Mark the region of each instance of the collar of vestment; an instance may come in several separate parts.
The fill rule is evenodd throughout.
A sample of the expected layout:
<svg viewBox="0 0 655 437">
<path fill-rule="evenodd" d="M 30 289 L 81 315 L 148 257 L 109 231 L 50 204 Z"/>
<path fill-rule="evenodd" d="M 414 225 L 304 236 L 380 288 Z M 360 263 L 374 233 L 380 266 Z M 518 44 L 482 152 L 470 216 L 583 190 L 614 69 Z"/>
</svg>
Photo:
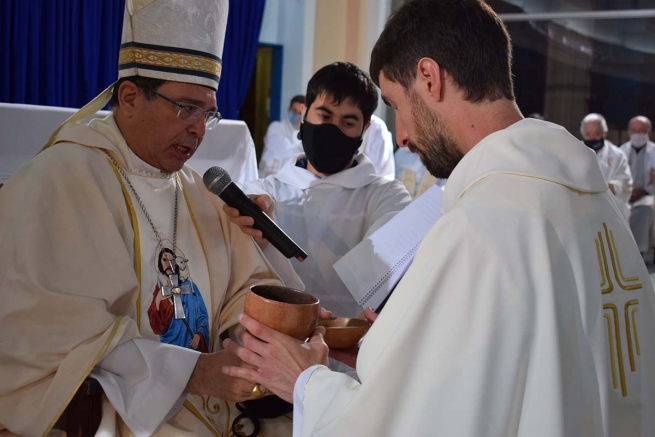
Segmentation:
<svg viewBox="0 0 655 437">
<path fill-rule="evenodd" d="M 90 121 L 88 125 L 73 123 L 68 123 L 62 127 L 53 144 L 60 142 L 70 142 L 105 150 L 111 154 L 128 173 L 139 176 L 154 178 L 170 178 L 175 174 L 163 172 L 140 159 L 131 149 L 127 144 L 115 121 L 113 114 L 110 114 L 104 118 L 97 118 Z"/>
<path fill-rule="evenodd" d="M 584 193 L 602 193 L 608 189 L 599 167 L 596 154 L 562 127 L 551 123 L 532 119 L 523 119 L 504 129 L 487 136 L 470 150 L 463 158 L 451 174 L 444 193 L 442 212 L 447 213 L 467 191 L 483 179 L 498 174 L 506 174 L 540 179 L 559 184 Z"/>
<path fill-rule="evenodd" d="M 296 166 L 297 160 L 305 157 L 305 155 L 301 155 L 286 164 L 274 177 L 282 182 L 296 187 L 300 189 L 305 189 L 321 185 L 329 185 L 352 189 L 360 188 L 370 184 L 382 178 L 375 174 L 375 167 L 368 157 L 364 153 L 360 153 L 354 157 L 358 164 L 355 166 L 337 173 L 321 178 L 306 169 Z"/>
</svg>

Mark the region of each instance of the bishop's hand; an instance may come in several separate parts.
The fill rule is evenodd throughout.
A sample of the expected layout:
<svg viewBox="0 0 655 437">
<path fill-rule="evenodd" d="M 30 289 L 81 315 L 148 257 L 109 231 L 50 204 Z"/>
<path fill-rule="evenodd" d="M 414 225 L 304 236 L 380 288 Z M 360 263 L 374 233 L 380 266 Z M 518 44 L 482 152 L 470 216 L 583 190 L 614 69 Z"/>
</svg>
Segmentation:
<svg viewBox="0 0 655 437">
<path fill-rule="evenodd" d="M 210 353 L 204 353 L 199 356 L 197 363 L 185 389 L 187 393 L 202 395 L 209 395 L 229 401 L 239 402 L 258 398 L 253 393 L 254 382 L 250 382 L 239 378 L 232 378 L 219 370 L 225 366 L 232 366 L 236 368 L 241 368 L 238 366 L 248 366 L 235 355 L 223 350 L 218 352 Z"/>
<path fill-rule="evenodd" d="M 223 342 L 225 349 L 253 367 L 247 368 L 228 365 L 223 367 L 223 374 L 260 384 L 288 402 L 293 402 L 293 393 L 296 380 L 303 371 L 312 366 L 318 364 L 328 365 L 328 355 L 329 349 L 323 340 L 325 329 L 318 326 L 308 342 L 303 342 L 273 330 L 245 315 L 240 315 L 239 322 L 248 330 L 241 332 L 240 337 L 243 347 L 228 338 Z"/>
<path fill-rule="evenodd" d="M 258 244 L 263 251 L 268 245 L 268 241 L 263 237 L 263 233 L 260 230 L 253 228 L 254 222 L 254 218 L 247 216 L 241 216 L 238 210 L 225 204 L 222 209 L 230 219 L 230 221 L 238 226 L 243 233 L 252 237 Z M 249 198 L 264 212 L 272 219 L 274 211 L 275 205 L 273 198 L 267 195 L 248 195 Z"/>
</svg>

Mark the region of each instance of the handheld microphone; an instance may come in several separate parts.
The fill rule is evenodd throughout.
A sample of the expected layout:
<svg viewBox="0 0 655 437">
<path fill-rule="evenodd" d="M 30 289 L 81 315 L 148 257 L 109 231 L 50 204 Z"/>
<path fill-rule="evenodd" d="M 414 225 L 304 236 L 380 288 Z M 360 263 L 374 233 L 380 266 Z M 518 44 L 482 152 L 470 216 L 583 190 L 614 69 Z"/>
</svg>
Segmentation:
<svg viewBox="0 0 655 437">
<path fill-rule="evenodd" d="M 253 228 L 260 230 L 268 241 L 286 257 L 290 258 L 294 257 L 301 262 L 307 258 L 307 253 L 300 247 L 295 242 L 234 183 L 232 181 L 227 171 L 220 167 L 215 166 L 209 169 L 203 174 L 203 182 L 208 190 L 219 197 L 229 206 L 237 209 L 241 215 L 253 217 L 254 221 Z"/>
</svg>

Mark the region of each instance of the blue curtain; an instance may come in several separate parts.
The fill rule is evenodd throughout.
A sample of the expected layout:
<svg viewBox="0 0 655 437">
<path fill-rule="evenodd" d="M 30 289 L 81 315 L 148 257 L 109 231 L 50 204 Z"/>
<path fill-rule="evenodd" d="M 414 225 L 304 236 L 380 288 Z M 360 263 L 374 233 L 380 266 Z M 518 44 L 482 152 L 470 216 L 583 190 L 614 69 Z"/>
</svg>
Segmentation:
<svg viewBox="0 0 655 437">
<path fill-rule="evenodd" d="M 0 0 L 0 101 L 4 102 L 73 107 L 81 107 L 117 78 L 117 59 L 121 36 L 124 0 Z"/>
<path fill-rule="evenodd" d="M 117 79 L 117 60 L 121 37 L 124 0 L 0 0 L 0 102 L 76 107 L 81 107 Z M 265 0 L 230 0 L 228 21 L 223 56 L 223 70 L 217 97 L 219 110 L 225 118 L 237 119 L 248 90 L 255 62 L 265 4 Z"/>
<path fill-rule="evenodd" d="M 229 0 L 229 11 L 223 57 L 223 68 L 217 98 L 217 107 L 225 119 L 238 119 L 240 110 L 248 91 L 255 63 L 265 4 L 265 0 Z"/>
</svg>

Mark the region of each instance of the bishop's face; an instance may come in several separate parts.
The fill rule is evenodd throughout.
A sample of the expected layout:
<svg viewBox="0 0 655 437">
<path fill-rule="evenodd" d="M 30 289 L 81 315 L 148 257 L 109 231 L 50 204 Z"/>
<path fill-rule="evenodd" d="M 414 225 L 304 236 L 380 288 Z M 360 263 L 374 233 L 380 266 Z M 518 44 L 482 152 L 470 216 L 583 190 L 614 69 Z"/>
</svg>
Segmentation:
<svg viewBox="0 0 655 437">
<path fill-rule="evenodd" d="M 401 147 L 407 147 L 414 153 L 418 154 L 422 162 L 430 173 L 437 178 L 448 178 L 464 155 L 458 150 L 456 142 L 449 133 L 448 128 L 436 112 L 430 109 L 417 92 L 412 88 L 406 92 L 401 84 L 386 79 L 384 73 L 380 73 L 380 85 L 384 102 L 395 110 L 396 116 L 396 142 Z"/>
<path fill-rule="evenodd" d="M 129 124 L 131 130 L 129 144 L 132 149 L 142 160 L 164 172 L 172 172 L 180 170 L 188 159 L 193 155 L 199 146 L 205 134 L 205 119 L 201 116 L 198 120 L 190 122 L 178 118 L 180 107 L 157 95 L 153 100 L 147 100 L 142 92 L 135 101 L 131 120 Z M 197 106 L 206 111 L 216 111 L 216 98 L 215 91 L 204 86 L 177 82 L 166 82 L 156 92 L 177 103 Z"/>
</svg>

